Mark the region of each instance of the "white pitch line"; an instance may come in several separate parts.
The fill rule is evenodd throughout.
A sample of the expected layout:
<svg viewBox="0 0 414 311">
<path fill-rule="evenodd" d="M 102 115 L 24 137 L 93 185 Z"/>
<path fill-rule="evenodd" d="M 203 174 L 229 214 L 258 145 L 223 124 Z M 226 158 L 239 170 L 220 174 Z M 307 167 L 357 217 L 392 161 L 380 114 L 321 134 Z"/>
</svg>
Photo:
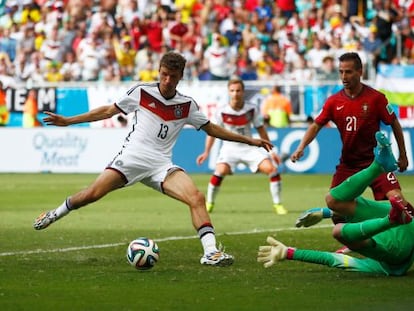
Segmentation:
<svg viewBox="0 0 414 311">
<path fill-rule="evenodd" d="M 6 252 L 0 253 L 0 257 L 12 256 L 19 255 L 28 255 L 35 254 L 52 253 L 67 252 L 83 250 L 96 249 L 108 248 L 120 246 L 129 244 L 124 242 L 125 243 L 115 243 L 96 245 L 83 246 L 63 248 L 45 250 L 41 249 L 26 251 Z M 321 225 L 319 226 L 314 226 L 311 228 L 302 229 L 294 228 L 268 229 L 254 229 L 250 231 L 233 232 L 221 233 L 216 234 L 216 236 L 222 236 L 229 235 L 227 236 L 252 234 L 270 232 L 280 232 L 285 231 L 304 230 L 326 228 L 334 226 L 332 225 Z M 191 236 L 174 236 L 156 239 L 156 243 L 168 241 L 186 240 L 198 238 L 196 234 Z"/>
</svg>

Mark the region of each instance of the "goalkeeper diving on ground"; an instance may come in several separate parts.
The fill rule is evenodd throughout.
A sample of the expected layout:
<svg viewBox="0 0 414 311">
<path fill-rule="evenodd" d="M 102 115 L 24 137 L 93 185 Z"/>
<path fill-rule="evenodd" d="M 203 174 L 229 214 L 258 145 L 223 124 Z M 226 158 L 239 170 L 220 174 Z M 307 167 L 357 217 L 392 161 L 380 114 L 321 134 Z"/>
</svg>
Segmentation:
<svg viewBox="0 0 414 311">
<path fill-rule="evenodd" d="M 414 222 L 412 222 L 414 215 L 414 209 L 410 203 L 405 203 L 399 195 L 395 196 L 386 201 L 381 202 L 367 199 L 361 196 L 370 183 L 381 173 L 395 171 L 398 167 L 397 162 L 391 150 L 389 142 L 383 133 L 377 131 L 376 135 L 377 145 L 374 150 L 375 158 L 369 167 L 358 172 L 339 185 L 331 189 L 326 198 L 328 208 L 335 204 L 344 204 L 350 212 L 345 216 L 347 223 L 337 223 L 333 229 L 333 237 L 353 251 L 365 257 L 361 258 L 338 253 L 289 247 L 269 236 L 267 240 L 268 245 L 259 246 L 257 261 L 261 263 L 267 268 L 279 261 L 288 260 L 293 260 L 324 265 L 345 270 L 380 274 L 390 276 L 401 276 L 406 274 L 414 262 Z M 315 219 L 308 218 L 308 224 L 315 223 Z"/>
</svg>

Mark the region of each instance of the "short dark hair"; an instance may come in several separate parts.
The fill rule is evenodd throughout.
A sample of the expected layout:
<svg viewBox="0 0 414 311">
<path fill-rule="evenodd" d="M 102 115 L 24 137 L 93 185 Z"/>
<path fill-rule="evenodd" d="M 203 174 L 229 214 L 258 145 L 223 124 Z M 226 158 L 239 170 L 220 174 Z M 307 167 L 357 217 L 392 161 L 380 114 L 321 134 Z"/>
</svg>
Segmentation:
<svg viewBox="0 0 414 311">
<path fill-rule="evenodd" d="M 339 61 L 341 62 L 348 61 L 353 61 L 354 63 L 355 69 L 359 70 L 363 68 L 362 63 L 360 56 L 355 52 L 348 52 L 343 54 L 339 57 Z"/>
<path fill-rule="evenodd" d="M 281 86 L 279 85 L 274 85 L 272 89 L 273 92 L 281 93 Z"/>
<path fill-rule="evenodd" d="M 245 86 L 243 81 L 240 77 L 236 76 L 234 76 L 230 78 L 227 84 L 227 87 L 231 87 L 229 86 L 235 84 L 239 84 L 241 85 L 243 90 L 245 89 Z"/>
<path fill-rule="evenodd" d="M 170 51 L 170 52 L 165 53 L 162 57 L 160 61 L 159 67 L 161 68 L 163 66 L 171 70 L 178 70 L 183 74 L 185 67 L 186 63 L 186 59 L 180 54 L 175 52 Z"/>
</svg>

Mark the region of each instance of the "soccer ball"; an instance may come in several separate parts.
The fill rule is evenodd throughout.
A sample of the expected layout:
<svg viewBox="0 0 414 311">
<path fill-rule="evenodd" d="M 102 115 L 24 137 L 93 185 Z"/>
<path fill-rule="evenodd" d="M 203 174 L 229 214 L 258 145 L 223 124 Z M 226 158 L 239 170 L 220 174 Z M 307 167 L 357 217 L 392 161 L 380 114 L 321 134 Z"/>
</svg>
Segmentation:
<svg viewBox="0 0 414 311">
<path fill-rule="evenodd" d="M 147 270 L 152 268 L 159 259 L 159 248 L 155 241 L 149 238 L 144 237 L 140 237 L 130 242 L 127 249 L 127 259 L 129 263 L 134 267 L 139 270 Z"/>
</svg>

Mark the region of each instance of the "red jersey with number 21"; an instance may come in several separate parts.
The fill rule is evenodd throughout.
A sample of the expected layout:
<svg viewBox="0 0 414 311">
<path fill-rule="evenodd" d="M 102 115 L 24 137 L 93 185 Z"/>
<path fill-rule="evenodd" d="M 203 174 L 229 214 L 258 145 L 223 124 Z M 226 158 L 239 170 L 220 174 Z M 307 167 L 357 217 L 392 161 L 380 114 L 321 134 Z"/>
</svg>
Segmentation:
<svg viewBox="0 0 414 311">
<path fill-rule="evenodd" d="M 340 134 L 343 145 L 340 163 L 355 168 L 368 166 L 374 158 L 373 149 L 376 145 L 375 134 L 380 128 L 381 120 L 385 125 L 390 125 L 396 117 L 391 106 L 388 102 L 384 94 L 364 84 L 363 89 L 356 97 L 352 98 L 345 94 L 343 89 L 327 99 L 320 113 L 315 120 L 317 124 L 323 126 L 332 121 L 337 127 Z"/>
</svg>

